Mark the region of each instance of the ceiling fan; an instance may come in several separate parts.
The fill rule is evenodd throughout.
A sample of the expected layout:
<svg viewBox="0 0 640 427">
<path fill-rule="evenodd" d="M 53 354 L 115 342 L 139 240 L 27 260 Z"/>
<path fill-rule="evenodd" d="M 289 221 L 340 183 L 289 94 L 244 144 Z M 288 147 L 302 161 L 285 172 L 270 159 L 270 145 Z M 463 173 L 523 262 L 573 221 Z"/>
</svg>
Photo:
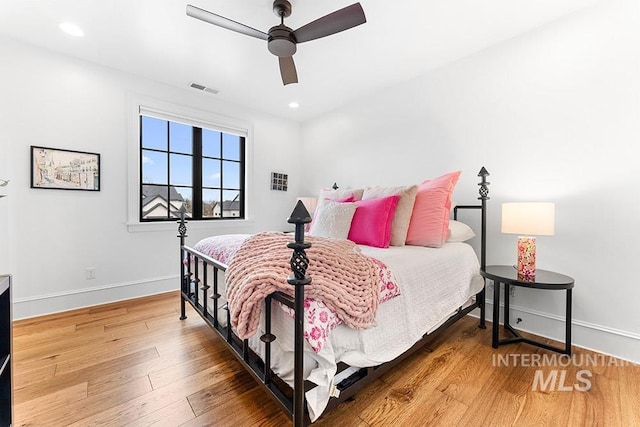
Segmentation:
<svg viewBox="0 0 640 427">
<path fill-rule="evenodd" d="M 279 58 L 279 63 L 282 80 L 284 85 L 298 82 L 296 69 L 293 59 L 293 55 L 297 49 L 297 44 L 317 39 L 355 27 L 367 21 L 360 3 L 356 3 L 326 15 L 299 28 L 295 31 L 284 25 L 284 18 L 291 16 L 291 3 L 287 0 L 273 0 L 273 12 L 281 18 L 281 23 L 273 27 L 266 33 L 232 20 L 197 7 L 190 5 L 186 6 L 186 14 L 191 17 L 243 34 L 267 41 L 268 50 Z"/>
</svg>

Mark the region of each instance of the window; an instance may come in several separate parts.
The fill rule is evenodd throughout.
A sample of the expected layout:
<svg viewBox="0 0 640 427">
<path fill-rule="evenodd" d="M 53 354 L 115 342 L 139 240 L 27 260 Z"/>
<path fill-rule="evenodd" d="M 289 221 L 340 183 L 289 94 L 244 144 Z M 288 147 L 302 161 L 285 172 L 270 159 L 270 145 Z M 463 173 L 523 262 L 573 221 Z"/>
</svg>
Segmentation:
<svg viewBox="0 0 640 427">
<path fill-rule="evenodd" d="M 187 218 L 200 220 L 245 219 L 245 137 L 224 131 L 141 114 L 140 119 L 140 221 L 174 221 L 179 218 L 181 209 L 185 210 Z"/>
</svg>

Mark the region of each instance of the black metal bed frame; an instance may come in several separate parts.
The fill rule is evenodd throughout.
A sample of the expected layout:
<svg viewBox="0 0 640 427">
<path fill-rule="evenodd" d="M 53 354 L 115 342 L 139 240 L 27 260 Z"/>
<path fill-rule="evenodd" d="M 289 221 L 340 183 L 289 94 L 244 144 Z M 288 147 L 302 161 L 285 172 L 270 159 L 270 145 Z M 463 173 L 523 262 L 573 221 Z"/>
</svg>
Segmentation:
<svg viewBox="0 0 640 427">
<path fill-rule="evenodd" d="M 210 327 L 226 342 L 232 353 L 256 380 L 274 399 L 292 419 L 295 427 L 307 425 L 311 422 L 306 408 L 305 392 L 315 387 L 313 383 L 304 380 L 303 371 L 304 341 L 304 287 L 313 280 L 305 274 L 309 263 L 305 250 L 312 246 L 304 241 L 304 225 L 312 220 L 303 204 L 299 201 L 287 222 L 295 224 L 295 241 L 287 245 L 293 251 L 291 261 L 292 274 L 287 282 L 295 288 L 294 298 L 280 292 L 273 293 L 265 298 L 265 332 L 260 338 L 264 346 L 264 360 L 251 349 L 247 340 L 239 339 L 230 326 L 230 312 L 225 304 L 219 307 L 220 292 L 219 273 L 227 270 L 226 265 L 185 245 L 187 234 L 186 222 L 183 216 L 178 222 L 178 235 L 180 242 L 181 320 L 186 319 L 185 302 L 189 303 Z M 353 395 L 439 335 L 443 331 L 476 308 L 480 309 L 479 327 L 485 329 L 485 288 L 483 287 L 469 306 L 461 307 L 435 331 L 425 335 L 407 351 L 392 361 L 373 367 L 361 368 L 336 385 L 340 393 L 338 398 L 332 397 L 325 409 L 325 413 Z M 271 371 L 271 344 L 276 338 L 271 329 L 271 307 L 273 299 L 294 309 L 294 384 L 292 388 Z M 486 265 L 486 204 L 489 192 L 487 178 L 489 174 L 483 166 L 478 174 L 481 179 L 479 191 L 480 205 L 455 205 L 453 218 L 457 219 L 459 210 L 481 210 L 480 265 L 483 270 Z M 223 326 L 218 318 L 218 309 L 226 309 L 226 322 Z M 339 361 L 337 371 L 341 372 L 350 366 Z M 212 299 L 213 311 L 208 309 L 207 299 Z M 212 287 L 209 278 L 212 273 Z"/>
</svg>

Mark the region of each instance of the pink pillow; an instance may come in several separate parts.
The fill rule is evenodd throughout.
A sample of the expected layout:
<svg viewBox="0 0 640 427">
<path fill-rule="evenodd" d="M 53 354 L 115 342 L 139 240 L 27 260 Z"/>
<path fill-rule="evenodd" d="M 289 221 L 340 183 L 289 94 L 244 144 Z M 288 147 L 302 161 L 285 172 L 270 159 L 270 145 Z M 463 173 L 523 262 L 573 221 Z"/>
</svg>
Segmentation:
<svg viewBox="0 0 640 427">
<path fill-rule="evenodd" d="M 406 245 L 441 247 L 448 238 L 449 230 L 449 222 L 451 203 L 451 196 L 461 173 L 459 170 L 441 176 L 432 180 L 427 180 L 419 185 L 407 234 Z"/>
<path fill-rule="evenodd" d="M 351 227 L 347 238 L 355 243 L 376 247 L 386 248 L 389 247 L 391 236 L 391 225 L 400 196 L 397 195 L 374 199 L 355 201 L 357 208 L 352 220 Z"/>
<path fill-rule="evenodd" d="M 352 194 L 347 197 L 339 198 L 325 198 L 325 200 L 328 200 L 340 203 L 355 202 L 355 198 L 354 194 Z"/>
</svg>

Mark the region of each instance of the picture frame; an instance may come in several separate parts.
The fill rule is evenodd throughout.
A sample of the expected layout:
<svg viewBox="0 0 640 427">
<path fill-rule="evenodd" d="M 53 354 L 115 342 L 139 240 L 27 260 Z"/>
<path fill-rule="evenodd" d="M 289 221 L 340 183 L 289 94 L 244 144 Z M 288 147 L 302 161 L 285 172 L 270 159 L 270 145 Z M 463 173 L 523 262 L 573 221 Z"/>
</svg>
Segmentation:
<svg viewBox="0 0 640 427">
<path fill-rule="evenodd" d="M 100 154 L 88 152 L 37 146 L 31 146 L 31 188 L 42 189 L 74 190 L 91 191 L 100 191 Z"/>
<path fill-rule="evenodd" d="M 288 187 L 288 174 L 273 172 L 271 174 L 271 190 L 280 191 L 287 191 Z"/>
</svg>

